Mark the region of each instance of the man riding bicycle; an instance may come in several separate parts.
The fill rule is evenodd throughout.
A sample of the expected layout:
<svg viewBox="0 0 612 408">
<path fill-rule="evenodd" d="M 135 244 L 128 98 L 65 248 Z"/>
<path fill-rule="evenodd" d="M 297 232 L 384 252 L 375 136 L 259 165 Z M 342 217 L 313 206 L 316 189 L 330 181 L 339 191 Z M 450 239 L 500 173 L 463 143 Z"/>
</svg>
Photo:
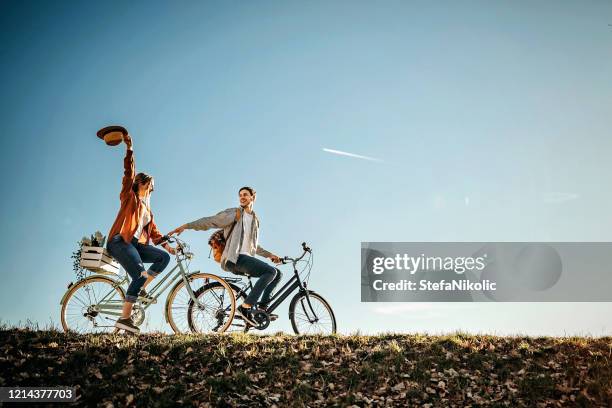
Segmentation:
<svg viewBox="0 0 612 408">
<path fill-rule="evenodd" d="M 201 218 L 197 220 L 183 225 L 170 232 L 169 235 L 182 233 L 185 229 L 206 230 L 213 228 L 223 228 L 226 242 L 220 261 L 222 269 L 240 275 L 245 275 L 259 278 L 242 305 L 236 308 L 236 313 L 251 325 L 258 325 L 252 319 L 251 315 L 255 305 L 257 309 L 266 311 L 273 291 L 281 280 L 282 276 L 280 270 L 256 258 L 255 254 L 268 258 L 278 265 L 282 259 L 258 245 L 259 220 L 252 208 L 257 195 L 252 187 L 242 187 L 239 191 L 240 208 L 229 208 L 213 216 Z M 261 295 L 261 302 L 257 301 Z M 276 314 L 270 317 L 277 318 Z"/>
</svg>

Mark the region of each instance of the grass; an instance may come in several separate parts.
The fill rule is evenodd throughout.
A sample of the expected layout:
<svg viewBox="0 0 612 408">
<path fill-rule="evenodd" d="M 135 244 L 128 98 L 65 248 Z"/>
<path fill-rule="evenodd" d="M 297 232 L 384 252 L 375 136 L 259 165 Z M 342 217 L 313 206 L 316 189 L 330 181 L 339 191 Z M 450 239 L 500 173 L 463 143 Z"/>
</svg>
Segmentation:
<svg viewBox="0 0 612 408">
<path fill-rule="evenodd" d="M 79 405 L 102 405 L 171 406 L 177 404 L 192 406 L 276 405 L 280 406 L 373 405 L 396 406 L 416 405 L 449 406 L 483 405 L 494 406 L 612 406 L 612 337 L 506 337 L 457 333 L 443 336 L 387 334 L 376 336 L 292 336 L 280 334 L 266 336 L 239 334 L 216 336 L 147 334 L 136 337 L 117 335 L 76 335 L 32 327 L 24 329 L 4 327 L 0 329 L 0 386 L 78 386 Z"/>
</svg>

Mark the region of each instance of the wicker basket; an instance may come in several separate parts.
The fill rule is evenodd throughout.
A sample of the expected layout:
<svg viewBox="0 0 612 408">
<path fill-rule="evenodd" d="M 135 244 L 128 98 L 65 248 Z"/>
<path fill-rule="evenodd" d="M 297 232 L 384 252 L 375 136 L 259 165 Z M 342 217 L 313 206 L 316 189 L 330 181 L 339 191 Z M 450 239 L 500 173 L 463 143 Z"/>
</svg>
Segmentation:
<svg viewBox="0 0 612 408">
<path fill-rule="evenodd" d="M 118 274 L 120 266 L 110 255 L 105 248 L 100 247 L 82 246 L 80 265 L 84 268 L 96 273 L 107 274 Z"/>
</svg>

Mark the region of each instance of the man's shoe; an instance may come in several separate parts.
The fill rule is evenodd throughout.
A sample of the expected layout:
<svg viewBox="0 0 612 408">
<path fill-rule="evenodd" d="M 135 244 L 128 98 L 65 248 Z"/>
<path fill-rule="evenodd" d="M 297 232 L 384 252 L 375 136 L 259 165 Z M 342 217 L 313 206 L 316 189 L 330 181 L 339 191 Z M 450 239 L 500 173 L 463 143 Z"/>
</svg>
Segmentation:
<svg viewBox="0 0 612 408">
<path fill-rule="evenodd" d="M 258 323 L 253 320 L 252 321 L 251 313 L 250 309 L 245 307 L 244 305 L 241 305 L 236 308 L 236 315 L 244 320 L 244 321 L 253 326 L 258 326 Z"/>
<path fill-rule="evenodd" d="M 257 306 L 258 309 L 263 311 L 267 313 L 270 319 L 270 321 L 273 321 L 278 319 L 278 316 L 279 315 L 268 312 L 268 306 L 263 304 Z"/>
<path fill-rule="evenodd" d="M 134 325 L 132 319 L 130 318 L 121 318 L 116 321 L 115 326 L 117 328 L 122 329 L 126 331 L 132 333 L 137 334 L 141 331 L 140 330 L 137 326 Z"/>
</svg>

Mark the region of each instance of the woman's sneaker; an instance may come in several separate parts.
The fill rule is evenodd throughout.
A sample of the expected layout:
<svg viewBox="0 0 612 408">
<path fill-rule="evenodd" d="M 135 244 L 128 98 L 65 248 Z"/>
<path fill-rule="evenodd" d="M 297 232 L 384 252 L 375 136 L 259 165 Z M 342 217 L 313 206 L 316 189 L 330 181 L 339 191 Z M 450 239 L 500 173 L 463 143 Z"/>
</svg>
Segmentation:
<svg viewBox="0 0 612 408">
<path fill-rule="evenodd" d="M 117 328 L 122 329 L 131 333 L 137 334 L 141 331 L 140 330 L 137 326 L 134 325 L 132 319 L 130 318 L 121 318 L 116 321 L 115 326 Z"/>
<path fill-rule="evenodd" d="M 156 299 L 152 298 L 144 289 L 141 289 L 139 293 L 139 299 L 141 302 L 148 303 L 157 303 Z"/>
</svg>

